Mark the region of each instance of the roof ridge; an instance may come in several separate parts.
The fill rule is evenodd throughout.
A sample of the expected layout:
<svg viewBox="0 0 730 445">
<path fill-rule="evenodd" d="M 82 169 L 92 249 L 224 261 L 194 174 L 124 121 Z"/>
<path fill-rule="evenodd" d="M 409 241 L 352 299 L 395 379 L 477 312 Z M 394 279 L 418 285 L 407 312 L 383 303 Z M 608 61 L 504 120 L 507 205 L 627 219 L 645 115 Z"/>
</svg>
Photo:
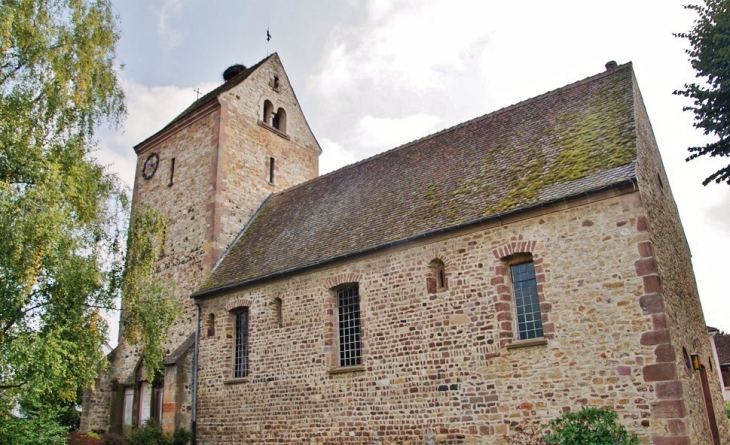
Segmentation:
<svg viewBox="0 0 730 445">
<path fill-rule="evenodd" d="M 350 169 L 365 163 L 370 162 L 399 150 L 405 149 L 417 143 L 432 139 L 442 135 L 481 121 L 530 104 L 534 102 L 556 94 L 561 91 L 567 91 L 577 87 L 609 76 L 626 69 L 632 68 L 632 62 L 630 61 L 611 69 L 607 70 L 563 86 L 549 91 L 540 95 L 529 98 L 515 104 L 510 105 L 460 123 L 392 148 L 356 162 L 344 166 L 332 171 L 273 194 L 272 197 L 284 194 L 337 173 Z"/>
</svg>

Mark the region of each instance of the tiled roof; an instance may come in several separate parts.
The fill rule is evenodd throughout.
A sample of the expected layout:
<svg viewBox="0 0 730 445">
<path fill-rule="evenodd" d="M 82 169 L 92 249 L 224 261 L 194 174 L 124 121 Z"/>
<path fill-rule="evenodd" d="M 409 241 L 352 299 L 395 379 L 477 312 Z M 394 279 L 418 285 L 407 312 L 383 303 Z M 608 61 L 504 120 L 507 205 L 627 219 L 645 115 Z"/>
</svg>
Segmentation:
<svg viewBox="0 0 730 445">
<path fill-rule="evenodd" d="M 192 113 L 202 108 L 206 105 L 216 100 L 220 94 L 230 89 L 244 81 L 252 73 L 265 62 L 276 55 L 274 52 L 273 54 L 263 59 L 256 64 L 239 73 L 230 79 L 198 99 L 194 102 L 159 131 L 138 144 L 135 148 L 141 146 L 151 139 L 162 133 Z"/>
<path fill-rule="evenodd" d="M 195 296 L 341 258 L 376 249 L 407 239 L 443 230 L 624 182 L 635 177 L 636 137 L 634 117 L 633 72 L 629 63 L 565 87 L 464 123 L 333 172 L 271 196 L 262 206 Z"/>
<path fill-rule="evenodd" d="M 730 364 L 730 335 L 716 335 L 714 338 L 716 348 L 719 361 L 721 365 Z"/>
</svg>

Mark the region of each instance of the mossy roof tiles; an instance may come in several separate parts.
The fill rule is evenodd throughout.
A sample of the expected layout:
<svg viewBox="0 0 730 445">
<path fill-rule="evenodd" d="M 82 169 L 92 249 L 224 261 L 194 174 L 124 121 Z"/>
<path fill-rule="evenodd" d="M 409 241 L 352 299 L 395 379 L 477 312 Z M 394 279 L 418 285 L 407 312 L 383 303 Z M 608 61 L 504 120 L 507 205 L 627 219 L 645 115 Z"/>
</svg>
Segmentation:
<svg viewBox="0 0 730 445">
<path fill-rule="evenodd" d="M 196 296 L 342 258 L 486 218 L 609 186 L 635 177 L 636 137 L 634 117 L 633 72 L 629 63 L 584 80 L 428 136 L 270 196 L 215 268 Z"/>
</svg>

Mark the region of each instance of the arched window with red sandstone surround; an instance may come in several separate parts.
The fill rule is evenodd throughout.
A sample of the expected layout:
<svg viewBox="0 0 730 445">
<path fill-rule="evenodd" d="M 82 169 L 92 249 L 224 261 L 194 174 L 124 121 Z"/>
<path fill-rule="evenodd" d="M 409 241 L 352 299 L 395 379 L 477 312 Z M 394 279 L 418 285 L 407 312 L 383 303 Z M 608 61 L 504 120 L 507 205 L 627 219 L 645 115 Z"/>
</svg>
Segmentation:
<svg viewBox="0 0 730 445">
<path fill-rule="evenodd" d="M 250 333 L 249 325 L 250 319 L 250 300 L 240 298 L 227 304 L 224 308 L 230 313 L 233 326 L 233 360 L 231 377 L 234 379 L 246 378 L 249 374 L 250 363 L 249 359 L 250 345 L 249 337 Z"/>
<path fill-rule="evenodd" d="M 530 256 L 529 260 L 510 265 L 510 271 L 512 286 L 516 319 L 516 332 L 518 340 L 525 340 L 544 337 L 542 319 L 538 294 L 537 287 L 534 264 Z"/>
<path fill-rule="evenodd" d="M 329 373 L 335 374 L 343 372 L 364 371 L 364 359 L 366 355 L 365 342 L 365 333 L 362 312 L 361 288 L 359 284 L 362 276 L 358 273 L 349 272 L 330 277 L 323 281 L 323 286 L 331 296 L 327 301 L 325 309 L 326 313 L 325 359 L 329 367 Z"/>
<path fill-rule="evenodd" d="M 539 340 L 543 342 L 547 339 L 553 338 L 554 326 L 549 320 L 548 315 L 552 307 L 546 300 L 543 293 L 543 284 L 546 280 L 543 268 L 543 258 L 535 251 L 536 241 L 515 241 L 493 250 L 497 264 L 495 268 L 496 277 L 492 279 L 492 283 L 496 288 L 499 295 L 498 302 L 495 307 L 502 337 L 501 346 L 509 346 L 511 342 L 516 342 L 515 347 L 523 342 L 533 343 Z"/>
</svg>

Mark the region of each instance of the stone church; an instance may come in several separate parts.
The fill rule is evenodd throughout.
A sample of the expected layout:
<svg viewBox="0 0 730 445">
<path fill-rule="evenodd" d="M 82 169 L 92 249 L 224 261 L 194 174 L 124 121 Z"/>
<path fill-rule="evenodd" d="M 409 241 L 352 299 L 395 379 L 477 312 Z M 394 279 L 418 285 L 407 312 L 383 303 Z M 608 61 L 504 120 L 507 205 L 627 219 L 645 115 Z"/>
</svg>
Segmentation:
<svg viewBox="0 0 730 445">
<path fill-rule="evenodd" d="M 168 432 L 177 426 L 194 429 L 196 444 L 505 444 L 524 421 L 546 423 L 564 412 L 588 406 L 612 408 L 645 445 L 728 444 L 728 424 L 690 260 L 690 252 L 631 64 L 608 63 L 602 73 L 412 142 L 319 177 L 319 148 L 276 53 L 249 68 L 234 66 L 225 71 L 223 84 L 198 100 L 165 127 L 135 147 L 138 158 L 133 203 L 160 209 L 167 217 L 166 237 L 156 272 L 160 279 L 171 280 L 186 315 L 172 330 L 159 381 L 147 382 L 136 351 L 123 339 L 110 356 L 111 366 L 84 395 L 82 429 L 126 432 L 150 418 L 158 419 Z"/>
</svg>

